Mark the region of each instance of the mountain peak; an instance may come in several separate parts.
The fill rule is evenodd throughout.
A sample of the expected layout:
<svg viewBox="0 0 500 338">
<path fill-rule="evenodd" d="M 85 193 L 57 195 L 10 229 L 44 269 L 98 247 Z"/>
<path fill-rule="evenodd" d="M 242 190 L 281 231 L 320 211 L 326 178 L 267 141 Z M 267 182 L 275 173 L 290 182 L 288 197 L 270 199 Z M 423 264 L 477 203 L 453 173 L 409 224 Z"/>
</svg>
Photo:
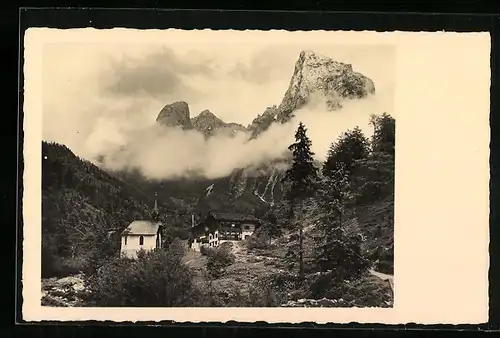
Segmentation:
<svg viewBox="0 0 500 338">
<path fill-rule="evenodd" d="M 200 118 L 205 117 L 215 118 L 219 119 L 211 112 L 209 111 L 211 110 L 206 109 L 204 110 L 196 117 Z"/>
<path fill-rule="evenodd" d="M 207 109 L 204 109 L 200 114 L 195 117 L 191 119 L 194 130 L 195 129 L 202 132 L 207 132 L 216 129 L 225 125 L 225 122 L 219 118 L 214 114 Z"/>
<path fill-rule="evenodd" d="M 369 94 L 374 93 L 375 88 L 372 80 L 361 74 L 353 71 L 352 65 L 336 61 L 329 57 L 314 52 L 310 50 L 305 50 L 300 53 L 295 65 L 295 69 L 288 88 L 278 109 L 279 113 L 276 119 L 284 123 L 293 117 L 293 111 L 302 107 L 310 101 L 312 94 L 318 94 L 326 100 L 328 110 L 337 110 L 342 108 L 342 100 L 347 99 L 362 98 Z"/>
<path fill-rule="evenodd" d="M 341 68 L 352 71 L 352 65 L 336 61 L 331 58 L 319 53 L 314 52 L 310 50 L 303 50 L 299 55 L 297 62 L 310 67 L 318 67 L 324 65 L 330 68 L 336 67 Z"/>
<path fill-rule="evenodd" d="M 156 119 L 156 122 L 164 126 L 182 127 L 184 129 L 192 129 L 192 122 L 191 124 L 189 105 L 184 101 L 177 101 L 170 104 L 168 104 L 161 110 Z"/>
<path fill-rule="evenodd" d="M 217 132 L 225 132 L 229 135 L 236 133 L 238 131 L 246 131 L 246 128 L 238 124 L 234 123 L 227 123 L 225 122 L 207 109 L 204 109 L 200 114 L 195 117 L 191 119 L 192 124 L 194 129 L 204 134 L 208 137 L 213 135 Z"/>
</svg>

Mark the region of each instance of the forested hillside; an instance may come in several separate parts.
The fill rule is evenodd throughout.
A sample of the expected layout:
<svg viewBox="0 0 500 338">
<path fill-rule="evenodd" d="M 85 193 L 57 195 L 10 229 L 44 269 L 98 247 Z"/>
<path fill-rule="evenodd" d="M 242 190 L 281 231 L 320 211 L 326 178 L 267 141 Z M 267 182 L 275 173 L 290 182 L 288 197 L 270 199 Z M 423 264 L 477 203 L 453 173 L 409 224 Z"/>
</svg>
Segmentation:
<svg viewBox="0 0 500 338">
<path fill-rule="evenodd" d="M 100 169 L 91 163 L 77 157 L 65 146 L 54 143 L 42 142 L 42 273 L 43 277 L 64 275 L 95 267 L 98 260 L 117 253 L 119 246 L 119 234 L 132 220 L 148 217 L 148 208 L 153 204 L 152 198 L 135 188 Z"/>
<path fill-rule="evenodd" d="M 385 113 L 381 115 L 372 115 L 371 124 L 374 129 L 373 137 L 369 139 L 357 128 L 348 131 L 339 137 L 337 141 L 332 144 L 328 158 L 323 165 L 323 174 L 338 180 L 334 174 L 338 172 L 339 168 L 343 168 L 346 181 L 344 202 L 345 214 L 355 216 L 364 239 L 362 246 L 364 254 L 373 262 L 379 271 L 393 274 L 394 236 L 395 141 L 395 118 Z"/>
</svg>

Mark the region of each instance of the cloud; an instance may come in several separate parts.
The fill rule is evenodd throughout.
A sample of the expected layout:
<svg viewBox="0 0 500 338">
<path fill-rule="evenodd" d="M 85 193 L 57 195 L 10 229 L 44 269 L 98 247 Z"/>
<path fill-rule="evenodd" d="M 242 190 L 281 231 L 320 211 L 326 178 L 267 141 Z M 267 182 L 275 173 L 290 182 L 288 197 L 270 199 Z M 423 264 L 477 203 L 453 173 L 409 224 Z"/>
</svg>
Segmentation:
<svg viewBox="0 0 500 338">
<path fill-rule="evenodd" d="M 192 130 L 187 131 L 174 128 L 166 128 L 156 125 L 117 135 L 106 134 L 107 139 L 114 138 L 115 144 L 106 143 L 105 149 L 105 165 L 111 169 L 137 169 L 150 179 L 163 179 L 189 176 L 193 173 L 200 174 L 207 178 L 216 178 L 228 175 L 235 169 L 262 164 L 282 158 L 287 147 L 294 141 L 293 137 L 299 122 L 303 122 L 308 130 L 308 135 L 313 142 L 312 146 L 316 159 L 324 161 L 330 144 L 344 131 L 359 126 L 368 137 L 372 132 L 369 126 L 369 116 L 376 112 L 382 113 L 385 108 L 377 96 L 370 96 L 364 99 L 345 102 L 342 110 L 335 112 L 327 111 L 325 103 L 319 100 L 299 110 L 291 121 L 285 124 L 274 124 L 257 139 L 248 140 L 249 135 L 241 132 L 234 137 L 221 134 L 205 140 L 201 134 Z M 106 131 L 109 125 L 102 124 L 102 129 Z M 105 144 L 102 140 L 97 144 Z"/>
<path fill-rule="evenodd" d="M 222 48 L 204 49 L 142 45 L 74 44 L 47 45 L 44 51 L 43 102 L 43 139 L 65 144 L 79 156 L 95 162 L 102 157 L 109 169 L 137 169 L 149 178 L 162 179 L 189 175 L 194 172 L 210 178 L 225 176 L 235 169 L 279 158 L 292 140 L 299 121 L 304 122 L 318 159 L 323 159 L 330 144 L 343 132 L 358 125 L 369 134 L 369 115 L 373 113 L 392 112 L 393 89 L 392 76 L 386 64 L 392 61 L 385 56 L 378 58 L 378 62 L 372 61 L 373 53 L 357 53 L 359 62 L 363 67 L 359 71 L 375 80 L 376 94 L 365 99 L 345 103 L 340 112 L 328 112 L 321 101 L 313 102 L 296 113 L 296 118 L 286 125 L 274 125 L 256 140 L 248 141 L 248 135 L 240 134 L 233 138 L 221 134 L 207 140 L 195 132 L 160 128 L 155 122 L 156 116 L 165 105 L 181 99 L 189 103 L 192 118 L 206 108 L 227 122 L 249 123 L 268 106 L 279 104 L 288 86 L 298 52 L 281 46 L 255 48 L 236 56 Z M 368 55 L 364 60 L 360 55 Z"/>
<path fill-rule="evenodd" d="M 285 68 L 279 65 L 286 64 L 293 64 L 292 60 L 276 51 L 275 48 L 270 47 L 264 48 L 253 54 L 248 62 L 237 62 L 228 72 L 231 76 L 250 83 L 263 84 L 290 76 L 293 69 Z"/>
<path fill-rule="evenodd" d="M 113 60 L 110 65 L 110 69 L 101 74 L 101 78 L 104 91 L 110 94 L 121 96 L 142 96 L 147 95 L 158 99 L 162 99 L 166 97 L 183 95 L 184 96 L 194 97 L 199 96 L 199 92 L 189 85 L 189 81 L 186 81 L 185 76 L 195 75 L 210 76 L 214 70 L 210 67 L 211 61 L 203 58 L 179 58 L 170 48 L 163 47 L 159 50 L 148 54 L 142 57 L 124 57 L 118 60 Z"/>
</svg>

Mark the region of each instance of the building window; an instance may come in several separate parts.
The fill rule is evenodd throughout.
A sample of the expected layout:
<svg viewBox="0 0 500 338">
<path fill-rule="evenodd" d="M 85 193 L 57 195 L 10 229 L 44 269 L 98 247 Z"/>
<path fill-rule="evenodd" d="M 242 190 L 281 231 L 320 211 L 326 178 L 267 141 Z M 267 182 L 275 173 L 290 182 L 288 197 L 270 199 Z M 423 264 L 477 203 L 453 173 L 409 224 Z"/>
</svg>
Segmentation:
<svg viewBox="0 0 500 338">
<path fill-rule="evenodd" d="M 250 230 L 250 226 L 247 225 L 243 228 L 246 230 Z"/>
<path fill-rule="evenodd" d="M 215 238 L 218 238 L 218 233 L 215 233 Z"/>
<path fill-rule="evenodd" d="M 127 240 L 128 236 L 125 236 L 124 241 L 124 245 L 127 245 Z"/>
<path fill-rule="evenodd" d="M 139 238 L 139 245 L 141 245 L 141 247 L 144 243 L 144 238 L 145 237 L 141 236 Z"/>
</svg>

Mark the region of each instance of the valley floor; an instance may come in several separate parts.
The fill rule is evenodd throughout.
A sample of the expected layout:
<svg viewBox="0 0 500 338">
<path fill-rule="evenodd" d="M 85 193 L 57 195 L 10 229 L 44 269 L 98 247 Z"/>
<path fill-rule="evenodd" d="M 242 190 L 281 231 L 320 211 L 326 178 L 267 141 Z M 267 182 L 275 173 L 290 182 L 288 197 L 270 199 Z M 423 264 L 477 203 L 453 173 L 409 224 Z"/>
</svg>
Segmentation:
<svg viewBox="0 0 500 338">
<path fill-rule="evenodd" d="M 215 299 L 213 306 L 230 306 L 234 307 L 257 306 L 297 306 L 318 307 L 325 306 L 330 307 L 339 306 L 339 299 L 307 299 L 303 297 L 294 296 L 294 288 L 290 288 L 280 295 L 273 295 L 273 305 L 266 304 L 268 295 L 262 299 L 265 287 L 262 281 L 280 275 L 284 276 L 289 275 L 282 245 L 276 245 L 269 249 L 248 249 L 245 241 L 236 241 L 231 243 L 227 243 L 235 257 L 234 263 L 227 267 L 221 278 L 210 278 L 207 272 L 207 257 L 198 252 L 186 249 L 185 253 L 182 259 L 183 263 L 191 269 L 194 275 L 193 280 L 200 290 L 211 295 L 211 299 Z M 42 305 L 63 307 L 86 306 L 79 300 L 79 295 L 85 291 L 83 274 L 61 278 L 42 279 Z M 354 297 L 359 297 L 359 293 L 364 297 L 386 299 L 383 303 L 375 306 L 391 307 L 393 300 L 393 276 L 370 270 L 370 273 L 363 277 L 363 290 L 354 290 Z M 253 297 L 261 298 L 253 301 L 249 304 L 247 300 Z M 368 295 L 371 293 L 384 293 L 384 295 Z"/>
<path fill-rule="evenodd" d="M 206 269 L 207 257 L 198 252 L 187 250 L 183 259 L 184 263 L 192 269 L 195 281 L 200 288 L 210 288 L 212 292 L 223 298 L 235 297 L 235 293 L 243 295 L 249 295 L 261 286 L 266 277 L 289 274 L 284 256 L 284 250 L 279 248 L 260 250 L 256 249 L 248 250 L 245 241 L 236 241 L 231 243 L 231 250 L 236 258 L 234 263 L 228 267 L 222 277 L 214 279 L 209 277 Z M 393 299 L 393 276 L 372 270 L 363 278 L 365 283 L 376 285 L 371 290 L 383 292 L 388 295 L 389 300 L 378 306 L 388 307 L 392 306 Z M 339 306 L 336 299 L 307 299 L 294 297 L 293 291 L 297 291 L 292 289 L 287 293 L 278 297 L 281 301 L 279 306 L 335 307 Z M 246 306 L 239 304 L 230 304 L 224 306 Z"/>
</svg>

